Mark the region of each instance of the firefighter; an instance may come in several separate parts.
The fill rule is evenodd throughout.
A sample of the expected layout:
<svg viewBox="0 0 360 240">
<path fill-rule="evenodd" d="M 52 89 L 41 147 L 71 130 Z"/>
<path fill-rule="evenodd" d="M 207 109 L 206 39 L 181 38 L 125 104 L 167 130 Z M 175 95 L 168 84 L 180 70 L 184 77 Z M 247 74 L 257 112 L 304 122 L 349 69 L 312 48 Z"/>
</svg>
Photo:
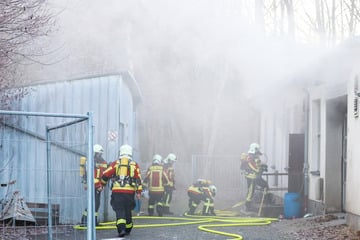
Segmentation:
<svg viewBox="0 0 360 240">
<path fill-rule="evenodd" d="M 253 210 L 252 203 L 254 195 L 255 188 L 257 185 L 264 189 L 264 195 L 266 191 L 267 193 L 268 187 L 269 189 L 268 184 L 262 177 L 262 172 L 267 171 L 266 169 L 266 165 L 261 163 L 260 155 L 261 157 L 262 153 L 260 150 L 260 145 L 257 143 L 252 143 L 249 148 L 246 160 L 246 164 L 243 168 L 245 172 L 245 177 L 247 181 L 247 192 L 245 204 L 247 212 Z"/>
<path fill-rule="evenodd" d="M 110 165 L 104 172 L 101 179 L 101 184 L 105 185 L 109 180 L 113 180 L 111 189 L 112 191 L 110 203 L 116 214 L 116 225 L 119 237 L 124 237 L 125 235 L 129 235 L 133 227 L 132 212 L 135 206 L 135 196 L 140 200 L 142 189 L 142 184 L 139 165 L 133 160 L 133 151 L 130 145 L 125 144 L 120 147 L 119 154 L 119 158 L 110 164 Z"/>
<path fill-rule="evenodd" d="M 169 181 L 168 182 L 164 187 L 164 198 L 163 213 L 172 215 L 173 214 L 170 210 L 170 204 L 172 200 L 173 191 L 175 190 L 175 174 L 173 165 L 175 161 L 176 163 L 177 158 L 175 154 L 171 153 L 163 160 L 163 165 Z"/>
<path fill-rule="evenodd" d="M 202 201 L 204 202 L 203 206 L 202 215 L 216 215 L 214 209 L 214 198 L 216 194 L 217 190 L 217 188 L 213 185 L 212 185 L 210 180 L 200 179 L 197 180 L 197 181 L 188 188 L 187 193 L 189 197 L 189 204 L 188 202 L 189 209 L 188 214 L 192 215 L 195 214 L 195 211 L 197 207 Z"/>
<path fill-rule="evenodd" d="M 98 211 L 100 207 L 101 192 L 103 191 L 103 187 L 100 183 L 100 180 L 104 170 L 108 167 L 108 163 L 103 159 L 102 155 L 104 151 L 102 146 L 96 143 L 93 147 L 94 157 L 94 173 L 95 195 L 95 222 L 97 226 L 98 224 Z M 82 178 L 82 182 L 84 186 L 84 189 L 87 190 L 87 186 L 86 165 L 86 158 L 81 156 L 80 161 L 80 175 Z M 87 209 L 85 209 L 82 216 L 81 220 L 81 224 L 84 225 L 87 223 Z"/>
<path fill-rule="evenodd" d="M 147 183 L 147 188 L 149 192 L 148 209 L 148 215 L 153 217 L 155 207 L 157 212 L 158 216 L 163 216 L 163 206 L 164 186 L 169 182 L 168 177 L 161 162 L 162 158 L 159 154 L 154 154 L 152 164 L 147 170 L 146 175 L 144 179 L 144 183 Z"/>
</svg>

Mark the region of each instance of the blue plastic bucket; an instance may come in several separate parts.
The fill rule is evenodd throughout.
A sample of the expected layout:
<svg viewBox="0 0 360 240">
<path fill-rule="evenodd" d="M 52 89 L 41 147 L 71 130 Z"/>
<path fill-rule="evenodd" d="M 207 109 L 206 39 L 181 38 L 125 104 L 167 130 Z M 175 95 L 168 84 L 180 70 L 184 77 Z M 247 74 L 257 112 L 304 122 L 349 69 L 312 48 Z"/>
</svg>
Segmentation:
<svg viewBox="0 0 360 240">
<path fill-rule="evenodd" d="M 299 193 L 289 192 L 285 194 L 284 201 L 284 217 L 289 219 L 290 218 L 296 218 L 300 217 L 301 213 L 300 196 L 300 194 Z"/>
</svg>

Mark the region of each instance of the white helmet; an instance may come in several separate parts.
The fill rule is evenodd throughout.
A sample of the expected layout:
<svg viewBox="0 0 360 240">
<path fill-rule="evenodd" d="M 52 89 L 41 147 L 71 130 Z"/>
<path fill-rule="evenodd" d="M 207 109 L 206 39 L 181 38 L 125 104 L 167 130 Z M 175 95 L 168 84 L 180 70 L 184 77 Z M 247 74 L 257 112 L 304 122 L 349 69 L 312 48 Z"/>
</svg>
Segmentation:
<svg viewBox="0 0 360 240">
<path fill-rule="evenodd" d="M 104 151 L 102 146 L 98 144 L 95 144 L 93 147 L 94 154 L 95 153 L 103 153 Z"/>
<path fill-rule="evenodd" d="M 161 164 L 162 157 L 158 154 L 155 154 L 153 157 L 153 164 Z"/>
<path fill-rule="evenodd" d="M 167 157 L 163 159 L 163 163 L 166 164 L 170 163 L 169 162 L 169 161 L 171 162 L 175 162 L 177 158 L 175 154 L 171 153 L 167 155 Z"/>
<path fill-rule="evenodd" d="M 119 152 L 119 156 L 120 158 L 125 157 L 132 158 L 132 155 L 133 151 L 131 146 L 126 144 L 124 146 L 123 144 L 120 148 Z"/>
<path fill-rule="evenodd" d="M 171 153 L 167 156 L 167 158 L 169 161 L 173 161 L 173 162 L 177 160 L 177 158 L 175 154 Z"/>
<path fill-rule="evenodd" d="M 251 154 L 262 154 L 260 150 L 260 145 L 257 143 L 254 143 L 250 144 L 250 145 L 248 153 Z"/>
<path fill-rule="evenodd" d="M 212 185 L 210 185 L 209 188 L 211 192 L 211 193 L 215 194 L 217 191 L 217 190 L 216 186 Z"/>
</svg>

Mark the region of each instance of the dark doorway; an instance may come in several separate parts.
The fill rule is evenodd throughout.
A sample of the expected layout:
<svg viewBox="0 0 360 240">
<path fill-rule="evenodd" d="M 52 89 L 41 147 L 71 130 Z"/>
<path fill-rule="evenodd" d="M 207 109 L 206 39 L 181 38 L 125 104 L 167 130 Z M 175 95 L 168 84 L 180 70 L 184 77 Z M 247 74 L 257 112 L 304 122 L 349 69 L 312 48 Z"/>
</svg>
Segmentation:
<svg viewBox="0 0 360 240">
<path fill-rule="evenodd" d="M 290 134 L 289 137 L 289 153 L 288 186 L 288 192 L 296 192 L 301 194 L 302 196 L 303 192 L 303 176 L 304 154 L 304 134 Z"/>
</svg>

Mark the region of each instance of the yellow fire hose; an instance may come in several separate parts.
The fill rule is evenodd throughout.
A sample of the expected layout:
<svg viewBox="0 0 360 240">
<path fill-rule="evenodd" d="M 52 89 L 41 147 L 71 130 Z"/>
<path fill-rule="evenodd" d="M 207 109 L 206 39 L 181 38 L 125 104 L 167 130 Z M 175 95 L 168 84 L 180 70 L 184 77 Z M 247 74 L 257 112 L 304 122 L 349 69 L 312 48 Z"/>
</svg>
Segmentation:
<svg viewBox="0 0 360 240">
<path fill-rule="evenodd" d="M 225 227 L 248 226 L 258 226 L 271 224 L 273 222 L 279 220 L 276 218 L 265 218 L 243 217 L 237 216 L 238 214 L 228 211 L 216 211 L 217 216 L 188 215 L 186 213 L 183 217 L 169 217 L 165 216 L 161 217 L 153 216 L 134 216 L 133 219 L 140 219 L 165 220 L 170 220 L 175 222 L 162 223 L 144 224 L 138 224 L 134 225 L 134 228 L 142 228 L 161 227 L 178 226 L 198 224 L 198 229 L 206 232 L 232 237 L 232 239 L 242 240 L 243 238 L 241 235 L 210 229 L 216 227 Z M 116 229 L 115 221 L 111 222 L 100 223 L 100 225 L 95 227 L 98 230 L 103 230 Z M 86 226 L 75 225 L 73 229 L 82 230 L 87 230 Z M 207 223 L 215 223 L 213 224 L 205 224 Z"/>
</svg>

